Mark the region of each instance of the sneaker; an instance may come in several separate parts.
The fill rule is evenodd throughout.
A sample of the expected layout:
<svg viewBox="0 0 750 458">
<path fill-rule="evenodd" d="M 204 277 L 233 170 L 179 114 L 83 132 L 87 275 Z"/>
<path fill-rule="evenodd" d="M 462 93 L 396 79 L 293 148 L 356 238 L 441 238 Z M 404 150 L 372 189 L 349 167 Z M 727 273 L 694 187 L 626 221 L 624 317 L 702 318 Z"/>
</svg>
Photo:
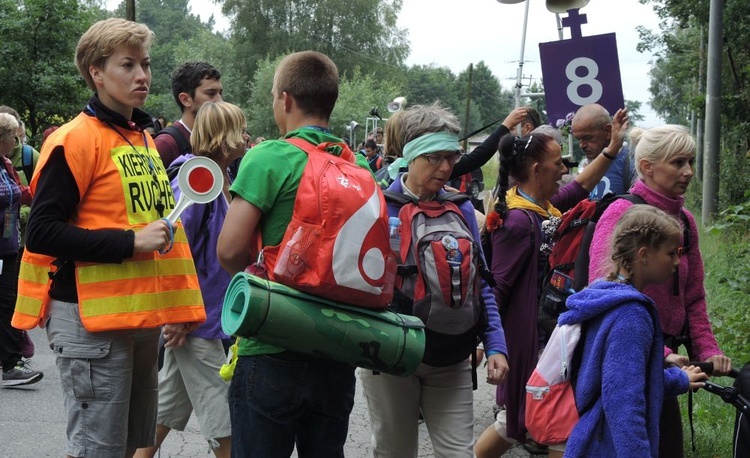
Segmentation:
<svg viewBox="0 0 750 458">
<path fill-rule="evenodd" d="M 533 455 L 543 455 L 548 454 L 548 446 L 538 443 L 532 439 L 528 439 L 526 443 L 522 447 L 528 452 Z"/>
<path fill-rule="evenodd" d="M 2 384 L 4 387 L 8 387 L 32 384 L 40 381 L 43 377 L 43 372 L 35 371 L 27 367 L 27 363 L 23 361 L 19 361 L 14 368 L 9 371 L 4 371 L 2 374 Z"/>
</svg>

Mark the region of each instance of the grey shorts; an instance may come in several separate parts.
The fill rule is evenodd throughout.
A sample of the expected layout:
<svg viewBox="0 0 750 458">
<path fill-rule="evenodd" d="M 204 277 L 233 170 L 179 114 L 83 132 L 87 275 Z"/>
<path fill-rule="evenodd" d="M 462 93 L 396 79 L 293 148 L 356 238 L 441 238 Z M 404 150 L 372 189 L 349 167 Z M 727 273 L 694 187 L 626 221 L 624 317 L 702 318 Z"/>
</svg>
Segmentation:
<svg viewBox="0 0 750 458">
<path fill-rule="evenodd" d="M 164 364 L 159 374 L 159 393 L 158 424 L 180 431 L 184 430 L 194 408 L 204 437 L 214 448 L 219 445 L 214 440 L 231 436 L 231 424 L 227 397 L 229 384 L 221 379 L 219 371 L 226 358 L 221 340 L 206 339 L 195 337 L 188 337 L 186 343 L 178 348 L 166 348 L 164 356 Z"/>
<path fill-rule="evenodd" d="M 140 329 L 91 333 L 84 328 L 80 319 L 78 305 L 52 300 L 46 329 L 49 342 L 56 356 L 56 363 L 61 379 L 67 423 L 67 442 L 66 453 L 71 456 L 100 457 L 124 456 L 127 449 L 133 449 L 154 445 L 155 438 L 158 390 L 157 385 L 157 364 L 159 329 Z"/>
</svg>

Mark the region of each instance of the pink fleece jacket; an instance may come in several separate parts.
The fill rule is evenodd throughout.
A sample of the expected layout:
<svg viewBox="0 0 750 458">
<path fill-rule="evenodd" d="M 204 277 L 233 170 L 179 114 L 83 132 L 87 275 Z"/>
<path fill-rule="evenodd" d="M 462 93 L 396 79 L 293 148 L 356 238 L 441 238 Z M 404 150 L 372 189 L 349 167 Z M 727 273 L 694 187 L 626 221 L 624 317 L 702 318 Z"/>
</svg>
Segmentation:
<svg viewBox="0 0 750 458">
<path fill-rule="evenodd" d="M 645 202 L 656 207 L 677 218 L 682 223 L 680 212 L 686 213 L 689 224 L 690 245 L 680 259 L 679 274 L 679 295 L 673 295 L 673 278 L 664 284 L 647 286 L 644 292 L 655 302 L 663 332 L 675 336 L 680 335 L 687 315 L 692 346 L 690 358 L 704 361 L 710 357 L 723 354 L 718 346 L 707 315 L 704 284 L 704 268 L 698 242 L 698 232 L 694 217 L 688 210 L 683 208 L 684 197 L 670 198 L 659 193 L 650 188 L 641 180 L 637 180 L 629 192 L 643 198 Z M 625 211 L 634 204 L 624 199 L 619 199 L 612 203 L 604 213 L 596 227 L 590 249 L 589 279 L 593 280 L 605 276 L 608 272 L 610 264 L 609 255 L 612 234 L 617 223 Z M 665 347 L 665 356 L 677 349 Z"/>
</svg>

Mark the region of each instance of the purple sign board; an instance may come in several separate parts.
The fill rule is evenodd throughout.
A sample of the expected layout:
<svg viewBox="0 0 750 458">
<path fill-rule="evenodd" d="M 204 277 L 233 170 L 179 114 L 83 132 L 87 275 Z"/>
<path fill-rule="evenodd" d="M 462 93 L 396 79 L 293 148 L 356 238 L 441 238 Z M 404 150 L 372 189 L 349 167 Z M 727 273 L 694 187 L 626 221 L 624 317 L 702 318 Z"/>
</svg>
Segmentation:
<svg viewBox="0 0 750 458">
<path fill-rule="evenodd" d="M 565 118 L 568 113 L 577 111 L 583 105 L 597 103 L 605 107 L 611 115 L 624 106 L 624 101 L 615 33 L 544 43 L 539 44 L 548 119 L 552 122 Z"/>
</svg>

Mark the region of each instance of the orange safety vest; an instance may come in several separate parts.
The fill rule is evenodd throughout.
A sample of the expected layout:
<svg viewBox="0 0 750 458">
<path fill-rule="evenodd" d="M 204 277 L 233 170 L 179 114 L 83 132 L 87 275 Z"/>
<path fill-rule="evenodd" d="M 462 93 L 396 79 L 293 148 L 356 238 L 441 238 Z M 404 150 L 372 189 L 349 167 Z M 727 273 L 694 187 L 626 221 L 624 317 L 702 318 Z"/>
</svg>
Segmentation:
<svg viewBox="0 0 750 458">
<path fill-rule="evenodd" d="M 151 138 L 147 136 L 148 148 L 144 147 L 142 133 L 118 128 L 119 132 L 129 140 L 132 146 L 117 132 L 97 119 L 81 113 L 74 120 L 58 129 L 44 144 L 36 169 L 43 170 L 52 150 L 60 145 L 64 148 L 66 160 L 75 179 L 81 198 L 69 223 L 89 230 L 108 229 L 139 230 L 159 218 L 155 206 L 160 200 L 167 214 L 176 205 L 168 177 Z M 171 250 L 163 256 L 156 252 L 138 253 L 119 264 L 75 262 L 77 290 L 81 320 L 86 329 L 93 332 L 112 330 L 154 327 L 169 323 L 204 321 L 206 317 L 195 268 L 186 236 L 179 222 L 175 227 L 174 244 Z M 26 248 L 19 273 L 18 294 L 12 325 L 19 329 L 31 329 L 45 322 L 54 257 L 31 252 Z M 30 185 L 33 194 L 38 182 L 39 172 L 34 175 Z"/>
</svg>

